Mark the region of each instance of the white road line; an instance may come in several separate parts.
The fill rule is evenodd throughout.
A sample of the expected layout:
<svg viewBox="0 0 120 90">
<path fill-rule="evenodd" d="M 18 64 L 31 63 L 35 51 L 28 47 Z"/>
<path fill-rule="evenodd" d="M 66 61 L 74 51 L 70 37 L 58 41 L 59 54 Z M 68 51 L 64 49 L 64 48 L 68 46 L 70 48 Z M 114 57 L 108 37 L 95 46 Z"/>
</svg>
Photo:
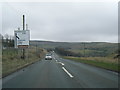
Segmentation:
<svg viewBox="0 0 120 90">
<path fill-rule="evenodd" d="M 63 65 L 64 65 L 64 63 L 60 63 Z"/>
<path fill-rule="evenodd" d="M 61 63 L 63 65 L 65 64 L 61 62 L 58 63 Z"/>
<path fill-rule="evenodd" d="M 60 62 L 58 62 L 56 59 L 56 63 L 59 63 L 62 65 L 66 65 L 64 63 Z"/>
<path fill-rule="evenodd" d="M 75 76 L 72 76 L 63 66 L 62 69 L 72 78 Z"/>
<path fill-rule="evenodd" d="M 64 65 L 64 63 L 60 62 L 56 62 L 59 63 L 62 65 Z"/>
<path fill-rule="evenodd" d="M 116 75 L 118 75 L 118 73 L 113 71 L 107 71 Z"/>
</svg>

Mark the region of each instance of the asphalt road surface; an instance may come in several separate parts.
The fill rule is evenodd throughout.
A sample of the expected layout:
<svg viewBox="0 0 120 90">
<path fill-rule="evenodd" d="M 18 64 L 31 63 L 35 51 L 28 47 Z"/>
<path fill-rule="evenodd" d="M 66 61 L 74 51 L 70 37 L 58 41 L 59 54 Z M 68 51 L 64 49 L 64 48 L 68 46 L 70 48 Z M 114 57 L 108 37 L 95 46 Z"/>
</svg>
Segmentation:
<svg viewBox="0 0 120 90">
<path fill-rule="evenodd" d="M 3 88 L 118 88 L 118 74 L 114 72 L 99 68 L 77 62 L 60 58 L 59 57 L 58 55 L 54 53 L 52 56 L 53 58 L 53 60 L 44 60 L 44 59 L 33 64 L 27 67 L 12 74 L 4 78 L 3 79 Z"/>
</svg>

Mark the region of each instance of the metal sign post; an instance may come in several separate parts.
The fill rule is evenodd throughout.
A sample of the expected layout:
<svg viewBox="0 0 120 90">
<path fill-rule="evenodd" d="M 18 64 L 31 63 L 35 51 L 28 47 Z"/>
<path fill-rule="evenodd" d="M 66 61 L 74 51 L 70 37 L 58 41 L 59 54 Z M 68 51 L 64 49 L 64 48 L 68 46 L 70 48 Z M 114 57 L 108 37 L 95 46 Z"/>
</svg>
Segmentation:
<svg viewBox="0 0 120 90">
<path fill-rule="evenodd" d="M 16 30 L 14 31 L 15 39 L 15 48 L 21 48 L 23 53 L 23 54 L 22 58 L 25 59 L 25 48 L 28 48 L 29 44 L 30 36 L 30 31 L 29 30 L 25 30 L 25 17 L 23 14 L 23 30 Z"/>
<path fill-rule="evenodd" d="M 25 18 L 23 14 L 23 30 L 25 30 Z M 25 49 L 23 47 L 23 59 L 25 59 Z"/>
</svg>

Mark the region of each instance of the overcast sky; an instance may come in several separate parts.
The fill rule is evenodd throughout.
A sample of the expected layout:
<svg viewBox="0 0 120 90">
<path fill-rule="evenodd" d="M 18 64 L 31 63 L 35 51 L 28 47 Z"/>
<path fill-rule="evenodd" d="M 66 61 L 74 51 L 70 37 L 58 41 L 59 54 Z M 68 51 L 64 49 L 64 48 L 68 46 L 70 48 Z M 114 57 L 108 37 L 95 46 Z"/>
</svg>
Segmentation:
<svg viewBox="0 0 120 90">
<path fill-rule="evenodd" d="M 118 42 L 118 7 L 117 2 L 73 2 L 75 3 L 69 2 L 56 2 L 58 3 L 53 2 L 47 3 L 49 2 L 42 3 L 44 2 L 35 3 L 37 2 L 29 3 L 31 2 L 18 3 L 14 3 L 10 2 L 12 3 L 3 3 L 2 14 L 2 33 L 3 35 L 7 33 L 7 34 L 14 35 L 14 30 L 16 30 L 19 26 L 22 30 L 22 15 L 24 14 L 26 17 L 26 23 L 27 23 L 30 30 L 30 36 L 31 40 L 48 40 L 53 41 L 72 42 L 81 42 L 85 41 L 94 42 Z"/>
</svg>

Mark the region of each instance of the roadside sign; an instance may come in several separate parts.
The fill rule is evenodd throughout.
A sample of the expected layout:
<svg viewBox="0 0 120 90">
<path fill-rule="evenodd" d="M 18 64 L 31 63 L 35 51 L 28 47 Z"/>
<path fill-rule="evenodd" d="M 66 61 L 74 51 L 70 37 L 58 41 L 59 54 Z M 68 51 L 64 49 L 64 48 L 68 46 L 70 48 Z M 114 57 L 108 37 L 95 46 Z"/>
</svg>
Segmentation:
<svg viewBox="0 0 120 90">
<path fill-rule="evenodd" d="M 15 48 L 25 48 L 29 46 L 30 35 L 30 31 L 28 30 L 16 30 L 15 32 L 14 30 L 15 42 Z"/>
</svg>

